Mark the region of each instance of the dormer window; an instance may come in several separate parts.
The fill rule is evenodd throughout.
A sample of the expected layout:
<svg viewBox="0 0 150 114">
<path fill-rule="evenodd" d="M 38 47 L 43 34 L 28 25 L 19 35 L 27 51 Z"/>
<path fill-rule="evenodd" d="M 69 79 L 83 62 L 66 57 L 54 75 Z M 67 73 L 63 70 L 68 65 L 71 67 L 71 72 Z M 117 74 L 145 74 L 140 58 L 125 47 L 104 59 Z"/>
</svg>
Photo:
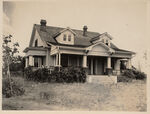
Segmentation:
<svg viewBox="0 0 150 114">
<path fill-rule="evenodd" d="M 66 34 L 64 34 L 63 39 L 65 42 L 66 40 Z"/>
<path fill-rule="evenodd" d="M 71 41 L 71 35 L 68 35 L 68 41 Z"/>
<path fill-rule="evenodd" d="M 108 45 L 109 45 L 109 43 L 107 39 L 105 44 Z"/>
</svg>

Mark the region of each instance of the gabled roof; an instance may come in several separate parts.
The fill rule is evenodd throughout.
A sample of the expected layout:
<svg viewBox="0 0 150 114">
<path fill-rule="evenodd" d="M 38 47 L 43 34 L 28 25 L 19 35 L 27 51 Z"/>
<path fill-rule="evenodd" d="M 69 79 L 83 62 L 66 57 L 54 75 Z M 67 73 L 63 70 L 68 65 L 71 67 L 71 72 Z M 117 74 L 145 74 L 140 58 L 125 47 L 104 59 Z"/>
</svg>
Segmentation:
<svg viewBox="0 0 150 114">
<path fill-rule="evenodd" d="M 58 43 L 56 39 L 54 38 L 58 35 L 63 31 L 67 29 L 68 28 L 57 27 L 51 26 L 47 26 L 44 28 L 45 30 L 40 29 L 41 26 L 36 24 L 34 24 L 32 33 L 29 46 L 30 48 L 32 45 L 36 29 L 37 31 L 38 32 L 40 36 L 42 41 L 46 43 L 46 44 L 49 43 L 56 45 L 66 46 L 79 47 L 87 47 L 93 45 L 92 41 L 95 40 L 100 39 L 101 37 L 101 35 L 109 35 L 108 37 L 110 37 L 111 39 L 111 37 L 107 32 L 102 34 L 101 34 L 97 32 L 93 32 L 87 31 L 87 35 L 85 36 L 83 36 L 83 30 L 70 29 L 70 27 L 69 30 L 71 30 L 74 34 L 75 32 L 74 45 L 62 44 Z M 120 49 L 113 44 L 111 43 L 110 47 L 116 51 L 120 51 L 132 53 L 132 52 L 125 50 Z"/>
</svg>

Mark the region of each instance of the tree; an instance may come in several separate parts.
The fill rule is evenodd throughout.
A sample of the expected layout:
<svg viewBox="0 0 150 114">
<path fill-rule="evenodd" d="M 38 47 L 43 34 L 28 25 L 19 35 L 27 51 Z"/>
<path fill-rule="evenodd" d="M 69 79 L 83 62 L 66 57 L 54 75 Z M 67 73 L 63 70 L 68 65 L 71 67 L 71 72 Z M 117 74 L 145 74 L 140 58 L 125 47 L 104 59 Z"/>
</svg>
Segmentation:
<svg viewBox="0 0 150 114">
<path fill-rule="evenodd" d="M 11 81 L 10 68 L 10 64 L 15 61 L 15 54 L 18 53 L 19 53 L 17 46 L 18 48 L 19 46 L 18 42 L 14 43 L 11 43 L 11 41 L 12 35 L 8 35 L 8 36 L 3 35 L 3 42 L 2 46 L 3 52 L 3 72 L 5 72 L 5 75 L 6 73 L 8 80 L 9 78 L 9 82 L 11 93 L 12 95 L 12 88 Z"/>
</svg>

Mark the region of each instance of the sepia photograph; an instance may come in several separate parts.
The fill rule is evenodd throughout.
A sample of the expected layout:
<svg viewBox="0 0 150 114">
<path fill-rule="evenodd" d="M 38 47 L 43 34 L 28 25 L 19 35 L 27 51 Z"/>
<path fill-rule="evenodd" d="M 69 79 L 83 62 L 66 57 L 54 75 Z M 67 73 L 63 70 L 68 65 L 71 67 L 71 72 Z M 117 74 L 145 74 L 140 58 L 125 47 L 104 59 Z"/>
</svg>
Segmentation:
<svg viewBox="0 0 150 114">
<path fill-rule="evenodd" d="M 147 13 L 148 0 L 35 0 L 23 0 L 19 1 L 11 0 L 7 1 L 3 0 L 2 5 L 2 70 L 2 111 L 25 110 L 29 110 L 63 111 L 112 111 L 147 112 L 147 96 L 147 74 L 150 67 L 149 57 L 150 53 L 148 48 L 147 27 L 148 14 Z"/>
</svg>

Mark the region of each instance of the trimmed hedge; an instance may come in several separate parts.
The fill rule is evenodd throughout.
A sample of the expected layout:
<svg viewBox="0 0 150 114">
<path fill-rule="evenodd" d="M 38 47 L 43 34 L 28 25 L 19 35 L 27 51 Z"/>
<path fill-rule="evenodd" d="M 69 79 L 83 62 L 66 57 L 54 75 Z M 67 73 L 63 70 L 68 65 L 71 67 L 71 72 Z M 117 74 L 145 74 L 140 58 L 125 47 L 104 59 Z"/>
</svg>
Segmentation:
<svg viewBox="0 0 150 114">
<path fill-rule="evenodd" d="M 86 74 L 85 69 L 81 68 L 73 67 L 69 67 L 63 68 L 65 67 L 60 68 L 60 71 L 57 67 L 50 73 L 48 69 L 46 68 L 40 68 L 36 70 L 32 70 L 34 69 L 31 67 L 29 67 L 25 69 L 25 78 L 28 80 L 36 81 L 41 82 L 52 82 L 63 83 L 67 83 L 82 82 L 82 83 L 86 81 Z"/>
</svg>

